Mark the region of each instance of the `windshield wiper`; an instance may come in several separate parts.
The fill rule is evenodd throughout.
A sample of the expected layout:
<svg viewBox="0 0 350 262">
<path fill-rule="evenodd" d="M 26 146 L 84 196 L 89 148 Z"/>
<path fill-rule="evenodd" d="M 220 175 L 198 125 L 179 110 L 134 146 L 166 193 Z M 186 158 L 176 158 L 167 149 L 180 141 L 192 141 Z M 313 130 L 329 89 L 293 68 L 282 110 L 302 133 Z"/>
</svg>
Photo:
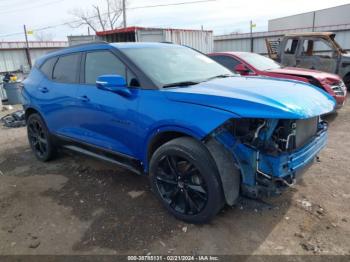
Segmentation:
<svg viewBox="0 0 350 262">
<path fill-rule="evenodd" d="M 179 82 L 167 84 L 162 87 L 164 88 L 173 87 L 188 86 L 199 84 L 201 82 L 191 81 L 182 81 L 184 82 Z"/>
<path fill-rule="evenodd" d="M 218 75 L 208 78 L 202 82 L 206 82 L 212 80 L 212 79 L 221 78 L 233 77 L 236 75 L 232 74 L 220 74 L 222 75 Z"/>
<path fill-rule="evenodd" d="M 164 85 L 163 88 L 172 87 L 189 86 L 198 84 L 202 82 L 206 82 L 213 79 L 217 78 L 221 78 L 232 77 L 236 75 L 230 74 L 222 74 L 220 75 L 214 76 L 209 78 L 202 81 L 186 81 L 173 83 Z"/>
</svg>

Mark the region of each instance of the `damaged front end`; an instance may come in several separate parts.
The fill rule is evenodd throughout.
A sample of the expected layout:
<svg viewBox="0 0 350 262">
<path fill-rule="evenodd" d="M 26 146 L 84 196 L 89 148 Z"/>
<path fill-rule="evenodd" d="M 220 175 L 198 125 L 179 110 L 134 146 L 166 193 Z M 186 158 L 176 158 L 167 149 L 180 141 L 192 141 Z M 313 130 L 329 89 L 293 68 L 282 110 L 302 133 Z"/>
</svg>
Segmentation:
<svg viewBox="0 0 350 262">
<path fill-rule="evenodd" d="M 213 138 L 225 147 L 232 155 L 236 166 L 239 168 L 241 176 L 241 192 L 251 197 L 255 197 L 278 194 L 284 189 L 294 184 L 299 173 L 312 162 L 315 157 L 326 144 L 327 140 L 327 123 L 321 120 L 320 117 L 313 117 L 308 119 L 293 120 L 281 119 L 234 119 L 230 120 L 215 130 L 210 137 Z"/>
</svg>

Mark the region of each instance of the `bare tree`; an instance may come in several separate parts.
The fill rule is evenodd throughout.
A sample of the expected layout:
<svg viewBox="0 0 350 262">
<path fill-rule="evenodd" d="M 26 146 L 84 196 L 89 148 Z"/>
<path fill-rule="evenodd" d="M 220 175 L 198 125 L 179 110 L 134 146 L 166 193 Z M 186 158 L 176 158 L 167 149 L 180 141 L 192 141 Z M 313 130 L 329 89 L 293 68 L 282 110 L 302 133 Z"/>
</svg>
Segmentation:
<svg viewBox="0 0 350 262">
<path fill-rule="evenodd" d="M 99 31 L 112 30 L 116 28 L 120 28 L 123 22 L 118 19 L 122 17 L 123 11 L 123 7 L 122 0 L 104 0 L 104 4 L 98 5 L 94 5 L 89 9 L 76 8 L 69 12 L 78 20 L 69 24 L 73 27 L 78 28 L 84 25 L 88 25 L 90 28 L 96 32 Z"/>
</svg>

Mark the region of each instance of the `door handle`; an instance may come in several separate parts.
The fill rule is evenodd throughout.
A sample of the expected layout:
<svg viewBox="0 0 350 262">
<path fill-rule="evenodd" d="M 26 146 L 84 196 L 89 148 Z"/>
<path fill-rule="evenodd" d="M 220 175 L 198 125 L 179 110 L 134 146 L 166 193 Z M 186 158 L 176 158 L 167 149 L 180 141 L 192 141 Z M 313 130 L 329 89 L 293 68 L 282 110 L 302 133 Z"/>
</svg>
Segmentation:
<svg viewBox="0 0 350 262">
<path fill-rule="evenodd" d="M 43 93 L 48 93 L 49 91 L 50 90 L 46 87 L 39 87 L 38 90 Z"/>
<path fill-rule="evenodd" d="M 88 102 L 91 100 L 85 95 L 83 96 L 79 96 L 78 99 L 84 102 Z"/>
</svg>

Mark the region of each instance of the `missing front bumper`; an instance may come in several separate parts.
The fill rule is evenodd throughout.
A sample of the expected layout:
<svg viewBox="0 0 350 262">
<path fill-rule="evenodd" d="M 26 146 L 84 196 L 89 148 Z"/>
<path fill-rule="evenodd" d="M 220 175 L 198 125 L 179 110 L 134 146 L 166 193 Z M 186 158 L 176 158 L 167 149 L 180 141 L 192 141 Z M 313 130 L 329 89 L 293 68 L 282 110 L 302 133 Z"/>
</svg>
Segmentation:
<svg viewBox="0 0 350 262">
<path fill-rule="evenodd" d="M 239 165 L 242 178 L 241 191 L 242 193 L 251 197 L 259 197 L 265 194 L 269 196 L 279 194 L 285 189 L 292 185 L 301 174 L 305 172 L 312 163 L 314 159 L 322 149 L 326 146 L 328 137 L 327 132 L 327 125 L 325 124 L 318 132 L 316 136 L 304 146 L 293 152 L 286 152 L 276 156 L 267 154 L 260 152 L 256 149 L 245 146 L 238 141 L 228 132 L 223 131 L 215 134 L 215 138 L 231 152 L 235 161 Z"/>
</svg>

